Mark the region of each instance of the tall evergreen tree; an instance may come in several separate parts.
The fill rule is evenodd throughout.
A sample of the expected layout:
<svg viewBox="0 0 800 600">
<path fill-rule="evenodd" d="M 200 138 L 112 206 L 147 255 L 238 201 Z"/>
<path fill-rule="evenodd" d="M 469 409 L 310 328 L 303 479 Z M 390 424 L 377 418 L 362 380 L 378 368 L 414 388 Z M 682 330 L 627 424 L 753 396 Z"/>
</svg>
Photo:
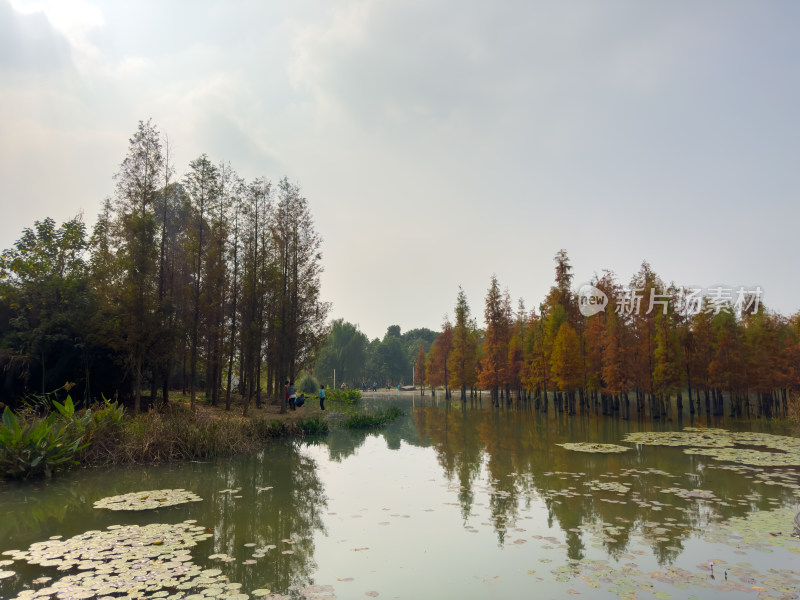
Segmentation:
<svg viewBox="0 0 800 600">
<path fill-rule="evenodd" d="M 155 329 L 154 315 L 158 280 L 156 269 L 156 248 L 155 237 L 157 228 L 154 206 L 156 196 L 161 186 L 165 163 L 159 132 L 151 120 L 144 122 L 140 121 L 136 132 L 130 140 L 128 152 L 114 178 L 116 182 L 116 227 L 118 252 L 123 278 L 124 292 L 121 298 L 122 318 L 122 337 L 128 350 L 129 366 L 133 380 L 134 412 L 139 412 L 142 393 L 143 363 Z"/>
<path fill-rule="evenodd" d="M 476 323 L 471 317 L 470 310 L 464 290 L 459 287 L 455 311 L 455 322 L 453 328 L 452 350 L 449 356 L 449 385 L 453 388 L 460 388 L 462 402 L 466 397 L 466 390 L 473 387 L 477 381 L 478 340 Z"/>
</svg>

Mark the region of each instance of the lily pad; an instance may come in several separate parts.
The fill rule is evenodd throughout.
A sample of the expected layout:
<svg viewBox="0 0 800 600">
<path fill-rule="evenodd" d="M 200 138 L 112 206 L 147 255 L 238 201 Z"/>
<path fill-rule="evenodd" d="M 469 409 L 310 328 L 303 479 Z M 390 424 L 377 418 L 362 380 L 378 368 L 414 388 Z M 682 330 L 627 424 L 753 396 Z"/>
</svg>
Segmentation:
<svg viewBox="0 0 800 600">
<path fill-rule="evenodd" d="M 94 508 L 120 511 L 125 510 L 137 511 L 147 510 L 191 502 L 201 501 L 203 499 L 193 493 L 183 489 L 163 489 L 134 492 L 126 494 L 107 497 L 95 502 Z"/>
<path fill-rule="evenodd" d="M 569 450 L 588 453 L 621 453 L 631 450 L 631 448 L 614 444 L 582 442 L 569 442 L 567 443 L 555 444 Z"/>
<path fill-rule="evenodd" d="M 201 590 L 212 588 L 220 592 L 205 597 L 232 597 L 238 593 L 239 584 L 232 583 L 218 570 L 209 569 L 205 570 L 189 561 L 189 548 L 212 535 L 191 520 L 176 524 L 163 524 L 118 526 L 102 531 L 93 530 L 65 540 L 49 540 L 33 544 L 26 551 L 14 550 L 10 555 L 15 561 L 24 561 L 31 565 L 55 566 L 62 571 L 79 571 L 56 580 L 48 587 L 36 592 L 37 597 L 53 597 L 75 600 L 81 598 L 114 597 L 124 593 L 129 598 L 163 598 L 172 595 L 179 597 L 185 592 L 189 598 Z M 16 600 L 28 599 L 31 595 L 23 590 Z"/>
</svg>

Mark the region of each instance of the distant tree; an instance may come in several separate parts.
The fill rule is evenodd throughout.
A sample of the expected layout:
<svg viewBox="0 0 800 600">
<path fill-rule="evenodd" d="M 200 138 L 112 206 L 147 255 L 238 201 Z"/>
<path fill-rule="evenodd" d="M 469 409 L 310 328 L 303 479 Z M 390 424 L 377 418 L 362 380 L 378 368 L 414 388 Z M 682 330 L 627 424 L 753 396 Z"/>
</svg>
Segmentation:
<svg viewBox="0 0 800 600">
<path fill-rule="evenodd" d="M 399 325 L 390 325 L 387 329 L 387 331 L 384 337 L 384 340 L 391 338 L 401 338 L 401 329 Z"/>
<path fill-rule="evenodd" d="M 426 364 L 426 351 L 424 345 L 419 344 L 415 362 L 414 375 L 414 385 L 420 385 L 420 395 L 424 395 L 425 376 Z"/>
<path fill-rule="evenodd" d="M 379 371 L 383 376 L 384 380 L 390 382 L 394 385 L 402 383 L 411 371 L 411 366 L 400 338 L 387 335 L 384 340 L 378 343 L 375 349 L 377 362 Z"/>
<path fill-rule="evenodd" d="M 452 333 L 452 350 L 449 356 L 449 384 L 451 388 L 461 388 L 461 400 L 466 399 L 466 391 L 468 387 L 472 388 L 477 380 L 478 344 L 477 325 L 470 315 L 470 310 L 465 293 L 460 286 L 455 311 L 455 322 Z"/>
<path fill-rule="evenodd" d="M 442 385 L 445 389 L 445 399 L 450 400 L 450 395 L 448 365 L 453 346 L 453 327 L 446 315 L 442 325 L 442 331 L 434 342 L 431 348 L 431 358 L 428 366 L 429 378 L 433 385 Z"/>
<path fill-rule="evenodd" d="M 510 327 L 509 316 L 509 299 L 500 292 L 496 276 L 493 275 L 486 298 L 485 311 L 486 332 L 484 339 L 479 384 L 484 388 L 490 389 L 493 405 L 499 405 L 499 391 L 506 379 L 508 364 L 508 347 Z"/>
<path fill-rule="evenodd" d="M 551 358 L 551 367 L 553 380 L 557 389 L 567 395 L 568 401 L 568 410 L 569 414 L 576 414 L 574 392 L 581 384 L 580 341 L 576 332 L 570 323 L 565 321 L 561 325 L 554 340 Z"/>
<path fill-rule="evenodd" d="M 320 350 L 314 369 L 319 381 L 333 383 L 332 375 L 335 368 L 338 381 L 345 381 L 357 386 L 363 379 L 367 355 L 367 347 L 369 343 L 367 336 L 359 330 L 358 326 L 347 322 L 342 319 L 332 321 L 326 341 Z"/>
<path fill-rule="evenodd" d="M 524 346 L 527 334 L 527 315 L 525 309 L 524 302 L 521 298 L 518 303 L 518 308 L 510 334 L 508 350 L 508 369 L 505 383 L 508 396 L 510 389 L 516 390 L 519 398 L 521 395 L 525 367 L 524 354 Z"/>
<path fill-rule="evenodd" d="M 655 338 L 653 384 L 662 407 L 661 412 L 665 414 L 671 395 L 679 390 L 681 370 L 681 359 L 677 328 L 675 327 L 670 314 L 660 313 L 656 315 L 655 326 L 656 331 Z"/>
<path fill-rule="evenodd" d="M 405 346 L 409 363 L 415 363 L 419 345 L 424 346 L 426 353 L 439 333 L 427 328 L 416 328 L 405 332 L 400 336 Z"/>
</svg>

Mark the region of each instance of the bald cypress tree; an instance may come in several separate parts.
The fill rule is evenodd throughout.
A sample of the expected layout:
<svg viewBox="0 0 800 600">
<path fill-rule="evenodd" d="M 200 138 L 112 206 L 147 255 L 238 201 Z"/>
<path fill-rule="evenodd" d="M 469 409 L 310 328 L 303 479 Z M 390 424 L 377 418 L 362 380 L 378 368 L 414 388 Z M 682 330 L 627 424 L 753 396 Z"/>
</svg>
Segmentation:
<svg viewBox="0 0 800 600">
<path fill-rule="evenodd" d="M 194 309 L 191 330 L 190 379 L 190 404 L 194 411 L 197 377 L 198 348 L 200 332 L 201 302 L 201 291 L 205 274 L 204 262 L 209 235 L 208 227 L 206 221 L 216 208 L 220 195 L 219 173 L 217 167 L 213 165 L 206 155 L 202 155 L 190 163 L 190 169 L 185 178 L 185 186 L 190 198 L 195 215 L 192 240 L 193 249 L 193 287 L 194 291 L 193 302 Z"/>
<path fill-rule="evenodd" d="M 452 388 L 461 388 L 461 399 L 465 400 L 467 387 L 473 387 L 477 379 L 478 343 L 477 326 L 470 314 L 470 310 L 465 294 L 460 286 L 455 309 L 455 322 L 452 335 L 452 350 L 449 356 L 449 383 Z"/>
<path fill-rule="evenodd" d="M 154 331 L 154 316 L 158 281 L 156 263 L 156 232 L 157 228 L 154 203 L 162 181 L 165 163 L 159 133 L 149 119 L 145 122 L 140 121 L 136 132 L 130 140 L 128 152 L 114 178 L 116 182 L 115 228 L 118 250 L 117 256 L 121 263 L 123 282 L 121 332 L 128 354 L 128 366 L 133 379 L 134 413 L 139 411 L 142 392 L 142 376 L 144 359 Z"/>
</svg>

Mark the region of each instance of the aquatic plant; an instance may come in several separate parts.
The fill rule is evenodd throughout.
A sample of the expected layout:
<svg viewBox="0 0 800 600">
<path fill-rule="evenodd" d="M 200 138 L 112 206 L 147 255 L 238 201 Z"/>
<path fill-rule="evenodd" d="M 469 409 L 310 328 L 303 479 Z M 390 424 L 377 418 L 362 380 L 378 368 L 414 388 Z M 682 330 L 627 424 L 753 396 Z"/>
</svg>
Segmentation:
<svg viewBox="0 0 800 600">
<path fill-rule="evenodd" d="M 581 442 L 573 442 L 571 443 L 567 443 L 555 444 L 569 450 L 590 453 L 621 453 L 629 450 L 632 448 L 613 444 Z"/>
<path fill-rule="evenodd" d="M 731 432 L 725 429 L 688 427 L 679 432 L 653 432 L 628 434 L 622 440 L 643 445 L 689 447 L 683 450 L 687 454 L 708 456 L 717 460 L 757 466 L 800 466 L 800 439 L 792 437 L 758 432 Z M 765 451 L 735 447 L 736 445 L 747 446 L 763 446 L 771 451 Z"/>
<path fill-rule="evenodd" d="M 129 510 L 138 511 L 159 508 L 192 502 L 203 501 L 200 497 L 193 493 L 183 489 L 163 489 L 161 490 L 151 490 L 134 492 L 102 498 L 94 503 L 94 508 L 118 511 Z"/>
<path fill-rule="evenodd" d="M 74 429 L 69 427 L 69 423 L 60 419 L 58 414 L 52 413 L 44 418 L 30 418 L 22 422 L 7 406 L 3 413 L 0 429 L 0 476 L 11 478 L 24 478 L 40 475 L 50 476 L 56 470 L 78 464 L 75 455 L 81 447 L 82 435 L 76 437 Z"/>
<path fill-rule="evenodd" d="M 350 429 L 359 429 L 379 427 L 383 426 L 404 414 L 402 410 L 396 407 L 391 407 L 384 411 L 380 411 L 374 414 L 360 413 L 350 415 L 343 422 L 344 427 Z"/>
<path fill-rule="evenodd" d="M 56 538 L 33 544 L 26 551 L 12 550 L 2 553 L 13 560 L 43 567 L 54 567 L 60 572 L 79 571 L 65 576 L 38 590 L 22 590 L 14 600 L 56 597 L 66 599 L 105 597 L 148 598 L 181 597 L 193 593 L 205 597 L 225 597 L 231 600 L 245 600 L 250 596 L 240 593 L 240 584 L 231 582 L 219 569 L 203 569 L 191 562 L 190 548 L 213 535 L 205 528 L 197 525 L 195 521 L 189 520 L 175 524 L 130 525 L 126 526 L 114 525 L 103 531 L 89 531 L 66 540 Z"/>
</svg>

